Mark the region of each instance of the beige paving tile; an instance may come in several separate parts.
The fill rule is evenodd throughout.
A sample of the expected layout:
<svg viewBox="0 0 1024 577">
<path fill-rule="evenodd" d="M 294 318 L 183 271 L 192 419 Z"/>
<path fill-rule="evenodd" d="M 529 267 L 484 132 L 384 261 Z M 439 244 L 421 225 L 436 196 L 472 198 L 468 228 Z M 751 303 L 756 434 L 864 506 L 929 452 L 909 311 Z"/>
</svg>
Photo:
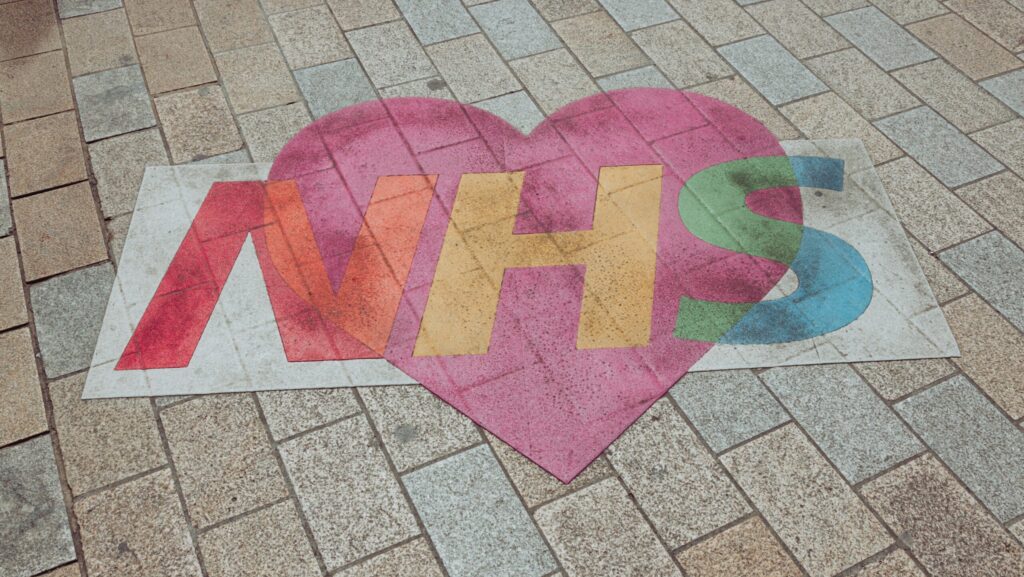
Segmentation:
<svg viewBox="0 0 1024 577">
<path fill-rule="evenodd" d="M 107 218 L 129 213 L 134 209 L 136 198 L 146 167 L 168 165 L 169 161 L 163 140 L 158 129 L 154 128 L 94 142 L 89 144 L 89 153 L 103 215 Z"/>
<path fill-rule="evenodd" d="M 941 465 L 933 455 L 926 455 L 869 482 L 862 488 L 862 494 L 922 564 L 934 575 L 952 575 L 971 577 L 1024 574 L 1024 550 Z"/>
<path fill-rule="evenodd" d="M 121 256 L 126 238 L 131 219 L 132 214 L 127 214 L 105 221 L 106 232 L 106 236 L 112 261 L 117 265 Z"/>
<path fill-rule="evenodd" d="M 885 529 L 795 425 L 789 424 L 723 455 L 721 460 L 775 531 L 812 577 L 830 576 L 871 556 L 888 546 L 892 542 Z"/>
<path fill-rule="evenodd" d="M 866 118 L 872 120 L 916 107 L 921 103 L 909 92 L 856 48 L 851 48 L 808 60 L 804 63 L 840 97 Z"/>
<path fill-rule="evenodd" d="M 283 146 L 300 130 L 310 123 L 312 119 L 303 103 L 299 102 L 237 116 L 238 122 L 243 135 L 250 150 L 254 162 L 272 162 Z"/>
<path fill-rule="evenodd" d="M 135 35 L 140 36 L 193 25 L 197 24 L 190 0 L 123 0 L 131 26 Z"/>
<path fill-rule="evenodd" d="M 301 99 L 291 74 L 277 45 L 270 43 L 256 46 L 247 47 L 216 55 L 216 61 L 228 98 L 235 113 L 240 114 L 290 103 Z"/>
<path fill-rule="evenodd" d="M 939 54 L 974 80 L 985 78 L 1024 66 L 1023 62 L 955 13 L 908 25 L 907 29 Z"/>
<path fill-rule="evenodd" d="M 682 21 L 674 21 L 634 32 L 631 36 L 655 63 L 673 84 L 681 88 L 689 87 L 733 75 L 733 70 L 692 28 Z"/>
<path fill-rule="evenodd" d="M 326 0 L 343 30 L 348 31 L 397 19 L 401 17 L 392 0 Z"/>
<path fill-rule="evenodd" d="M 889 195 L 901 222 L 929 250 L 936 251 L 986 232 L 991 227 L 965 204 L 909 157 L 905 157 L 875 168 Z"/>
<path fill-rule="evenodd" d="M 1020 146 L 1021 142 L 1021 135 L 1024 130 L 1024 119 L 1017 119 L 972 134 L 971 137 L 1001 162 L 1020 176 L 1024 178 L 1024 147 Z"/>
<path fill-rule="evenodd" d="M 567 573 L 577 577 L 601 577 L 613 574 L 624 577 L 681 577 L 681 573 L 617 480 L 612 478 L 597 483 L 539 508 L 533 516 Z"/>
<path fill-rule="evenodd" d="M 425 539 L 420 538 L 401 545 L 353 566 L 336 574 L 337 577 L 442 577 L 442 571 L 430 548 Z"/>
<path fill-rule="evenodd" d="M 226 51 L 270 42 L 274 40 L 272 31 L 257 0 L 194 0 L 193 4 L 210 49 L 215 54 Z"/>
<path fill-rule="evenodd" d="M 1012 534 L 1014 534 L 1019 541 L 1024 545 L 1024 519 L 1013 524 L 1009 528 Z"/>
<path fill-rule="evenodd" d="M 797 577 L 804 574 L 788 555 L 761 518 L 754 516 L 734 526 L 676 554 L 676 559 L 689 577 L 711 577 L 751 575 L 762 577 Z"/>
<path fill-rule="evenodd" d="M 799 60 L 849 47 L 849 43 L 833 28 L 798 0 L 771 0 L 746 7 L 747 12 Z"/>
<path fill-rule="evenodd" d="M 427 52 L 453 93 L 461 102 L 475 102 L 513 92 L 521 88 L 519 82 L 491 45 L 481 33 L 427 46 Z"/>
<path fill-rule="evenodd" d="M 4 401 L 0 406 L 0 446 L 4 446 L 19 440 L 44 432 L 48 428 L 31 336 L 28 328 L 22 328 L 0 334 L 0 377 L 0 396 Z"/>
<path fill-rule="evenodd" d="M 43 574 L 38 577 L 80 577 L 81 571 L 77 563 L 73 563 Z"/>
<path fill-rule="evenodd" d="M 87 182 L 77 184 L 14 200 L 12 206 L 15 224 L 18 232 L 25 277 L 27 281 L 31 281 L 104 260 L 108 257 L 91 190 Z"/>
<path fill-rule="evenodd" d="M 956 368 L 947 359 L 921 359 L 858 363 L 853 366 L 873 388 L 885 399 L 892 400 L 903 397 L 925 386 L 935 382 L 956 372 Z"/>
<path fill-rule="evenodd" d="M 134 44 L 126 15 L 124 9 L 118 9 L 67 19 L 62 24 L 71 74 L 75 77 L 94 72 L 127 66 L 137 62 Z"/>
<path fill-rule="evenodd" d="M 804 4 L 820 16 L 828 16 L 838 13 L 852 10 L 870 5 L 867 0 L 804 0 Z"/>
<path fill-rule="evenodd" d="M 326 6 L 321 5 L 270 16 L 269 20 L 289 66 L 293 69 L 299 69 L 344 59 L 353 55 L 335 20 Z"/>
<path fill-rule="evenodd" d="M 893 551 L 880 558 L 867 563 L 861 568 L 852 574 L 851 577 L 925 577 L 925 575 L 909 555 L 903 549 L 894 549 Z"/>
<path fill-rule="evenodd" d="M 1024 49 L 1024 13 L 1004 0 L 947 0 L 946 6 L 960 15 L 1009 50 L 1016 52 Z"/>
<path fill-rule="evenodd" d="M 75 112 L 67 112 L 35 119 L 4 127 L 10 192 L 14 197 L 36 191 L 78 181 L 87 178 L 85 159 Z"/>
<path fill-rule="evenodd" d="M 873 161 L 877 164 L 900 157 L 903 153 L 899 148 L 848 104 L 834 93 L 829 92 L 786 105 L 780 108 L 781 112 L 810 139 L 841 138 L 850 138 L 861 139 Z"/>
<path fill-rule="evenodd" d="M 191 26 L 139 37 L 136 41 L 139 57 L 146 79 L 150 93 L 157 94 L 216 81 L 217 77 L 198 27 Z"/>
<path fill-rule="evenodd" d="M 719 46 L 758 35 L 764 32 L 757 22 L 746 13 L 732 0 L 669 0 L 670 3 L 684 19 L 688 22 L 713 46 Z"/>
<path fill-rule="evenodd" d="M 137 577 L 143 575 L 174 575 L 178 577 L 198 577 L 202 575 L 186 521 L 168 469 L 164 469 L 87 497 L 75 503 L 74 507 L 80 530 L 83 552 L 90 574 L 112 577 Z"/>
<path fill-rule="evenodd" d="M 898 23 L 905 24 L 948 13 L 948 11 L 939 0 L 871 0 L 871 3 L 877 7 Z"/>
<path fill-rule="evenodd" d="M 353 392 L 348 389 L 303 389 L 297 390 L 263 391 L 256 393 L 274 439 L 281 439 L 301 432 L 360 412 L 360 408 Z"/>
<path fill-rule="evenodd" d="M 961 351 L 961 357 L 952 360 L 1013 419 L 1024 417 L 1024 381 L 1019 376 L 1024 373 L 1024 337 L 1007 321 L 976 295 L 972 294 L 944 306 L 943 309 Z"/>
<path fill-rule="evenodd" d="M 270 15 L 285 12 L 289 12 L 321 5 L 323 4 L 323 0 L 260 0 L 266 14 Z"/>
<path fill-rule="evenodd" d="M 1024 180 L 1010 172 L 1004 172 L 964 187 L 957 191 L 958 195 L 996 227 L 1006 236 L 1020 245 L 1024 245 Z"/>
<path fill-rule="evenodd" d="M 570 49 L 593 76 L 599 77 L 643 66 L 649 63 L 648 58 L 610 16 L 603 10 L 584 15 L 559 21 L 553 25 L 554 29 Z"/>
<path fill-rule="evenodd" d="M 73 109 L 74 105 L 72 98 L 69 78 L 63 52 L 56 51 L 7 61 L 0 62 L 0 106 L 5 124 Z"/>
<path fill-rule="evenodd" d="M 13 236 L 0 239 L 0 331 L 29 322 L 22 284 L 21 271 L 15 238 Z"/>
<path fill-rule="evenodd" d="M 970 292 L 966 285 L 941 262 L 914 238 L 908 238 L 912 248 L 922 268 L 924 274 L 938 302 L 943 303 Z"/>
<path fill-rule="evenodd" d="M 179 163 L 197 160 L 237 150 L 243 146 L 242 140 L 235 125 L 220 87 L 212 85 L 156 97 L 154 101 L 170 150 L 173 161 Z"/>
<path fill-rule="evenodd" d="M 380 87 L 389 86 L 435 75 L 434 67 L 410 28 L 403 20 L 352 31 L 347 34 L 348 41 L 364 67 L 367 74 L 375 86 Z"/>
<path fill-rule="evenodd" d="M 722 468 L 666 398 L 654 405 L 608 448 L 607 456 L 638 504 L 671 550 L 675 549 L 741 517 L 751 510 Z M 693 490 L 678 491 L 683 485 Z"/>
<path fill-rule="evenodd" d="M 292 501 L 288 500 L 214 528 L 200 535 L 198 542 L 208 577 L 319 577 L 321 573 Z"/>
<path fill-rule="evenodd" d="M 54 422 L 60 442 L 67 481 L 73 495 L 79 495 L 165 464 L 166 460 L 155 417 L 148 398 L 104 399 L 82 400 L 85 378 L 85 373 L 80 374 L 49 383 L 49 392 L 53 407 Z"/>
<path fill-rule="evenodd" d="M 62 45 L 60 31 L 52 3 L 48 0 L 22 0 L 22 1 L 0 4 L 0 61 L 61 49 Z"/>
<path fill-rule="evenodd" d="M 599 92 L 598 88 L 571 56 L 567 50 L 560 49 L 553 51 L 535 55 L 511 62 L 512 68 L 541 107 L 546 113 L 551 114 L 563 106 L 574 101 Z"/>
<path fill-rule="evenodd" d="M 266 433 L 259 419 L 254 400 L 249 395 L 207 395 L 164 409 L 161 417 L 183 494 L 194 524 L 198 527 L 204 527 L 287 496 L 284 480 Z"/>
<path fill-rule="evenodd" d="M 601 8 L 599 4 L 594 0 L 535 0 L 533 3 L 542 16 L 549 21 L 554 21 L 591 12 Z"/>
<path fill-rule="evenodd" d="M 893 76 L 952 124 L 964 132 L 973 132 L 1015 118 L 1014 112 L 946 62 L 937 59 L 892 72 Z"/>
<path fill-rule="evenodd" d="M 751 87 L 745 80 L 738 76 L 732 77 L 693 87 L 692 91 L 718 99 L 737 107 L 758 120 L 781 140 L 802 138 L 800 132 L 766 100 Z"/>
</svg>

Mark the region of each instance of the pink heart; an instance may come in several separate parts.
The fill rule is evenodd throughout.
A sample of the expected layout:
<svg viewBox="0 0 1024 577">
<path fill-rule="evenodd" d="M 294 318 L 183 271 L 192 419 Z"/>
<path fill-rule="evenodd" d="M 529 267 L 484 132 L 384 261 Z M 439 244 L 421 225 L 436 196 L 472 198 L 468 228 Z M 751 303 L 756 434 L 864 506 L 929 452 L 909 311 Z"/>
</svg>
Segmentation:
<svg viewBox="0 0 1024 577">
<path fill-rule="evenodd" d="M 711 348 L 712 344 L 673 337 L 679 297 L 736 302 L 759 301 L 786 271 L 783 265 L 718 248 L 697 239 L 684 228 L 678 213 L 678 193 L 685 180 L 706 167 L 739 158 L 784 155 L 777 138 L 751 116 L 727 104 L 698 94 L 662 89 L 632 89 L 596 95 L 566 105 L 526 136 L 498 117 L 475 107 L 445 100 L 406 98 L 370 102 L 348 107 L 317 120 L 293 138 L 274 161 L 271 180 L 297 179 L 322 254 L 344 256 L 328 260 L 331 281 L 339 283 L 377 178 L 386 175 L 438 174 L 436 188 L 385 357 L 428 389 L 564 482 L 572 480 Z M 582 291 L 582 267 L 566 266 L 507 270 L 488 354 L 415 358 L 412 353 L 461 175 L 526 170 L 516 233 L 591 229 L 598 170 L 605 166 L 659 164 L 664 166 L 651 339 L 645 348 L 575 350 Z M 798 189 L 784 189 L 750 197 L 751 208 L 767 216 L 800 223 L 802 212 Z"/>
</svg>

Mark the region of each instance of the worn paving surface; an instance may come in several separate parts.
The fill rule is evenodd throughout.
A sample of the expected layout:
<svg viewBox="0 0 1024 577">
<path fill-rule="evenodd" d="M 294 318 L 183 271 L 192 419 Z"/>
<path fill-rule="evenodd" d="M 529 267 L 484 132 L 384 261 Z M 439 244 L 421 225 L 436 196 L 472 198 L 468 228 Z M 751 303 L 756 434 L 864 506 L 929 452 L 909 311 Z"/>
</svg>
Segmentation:
<svg viewBox="0 0 1024 577">
<path fill-rule="evenodd" d="M 666 0 L 435 0 L 0 0 L 0 574 L 14 576 L 537 576 L 1024 576 L 1024 321 L 1020 304 L 1024 271 L 1024 3 L 1019 0 Z M 418 387 L 304 391 L 82 402 L 81 389 L 145 165 L 270 161 L 289 137 L 315 117 L 370 98 L 413 95 L 455 98 L 500 114 L 525 130 L 569 101 L 625 86 L 677 86 L 725 100 L 755 115 L 780 138 L 855 138 L 864 141 L 964 354 L 955 359 L 690 374 L 574 482 L 564 486 Z"/>
</svg>

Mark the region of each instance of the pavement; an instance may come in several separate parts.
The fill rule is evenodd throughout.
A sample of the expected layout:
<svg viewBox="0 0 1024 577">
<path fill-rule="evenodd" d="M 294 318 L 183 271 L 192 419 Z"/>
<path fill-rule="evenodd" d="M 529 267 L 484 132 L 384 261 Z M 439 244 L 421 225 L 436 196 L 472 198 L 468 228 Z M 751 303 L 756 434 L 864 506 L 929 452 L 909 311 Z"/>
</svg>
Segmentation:
<svg viewBox="0 0 1024 577">
<path fill-rule="evenodd" d="M 1012 577 L 1024 574 L 1024 184 L 1024 5 L 1021 0 L 499 0 L 488 2 L 444 0 L 0 0 L 0 528 L 1 576 L 561 576 L 918 576 Z M 82 401 L 86 376 L 146 166 L 271 162 L 294 133 L 329 112 L 368 100 L 400 96 L 450 98 L 496 113 L 525 132 L 567 104 L 608 89 L 671 86 L 720 99 L 754 116 L 781 140 L 855 139 L 863 142 L 962 353 L 960 357 L 689 373 L 570 484 L 562 483 L 417 385 Z"/>
</svg>

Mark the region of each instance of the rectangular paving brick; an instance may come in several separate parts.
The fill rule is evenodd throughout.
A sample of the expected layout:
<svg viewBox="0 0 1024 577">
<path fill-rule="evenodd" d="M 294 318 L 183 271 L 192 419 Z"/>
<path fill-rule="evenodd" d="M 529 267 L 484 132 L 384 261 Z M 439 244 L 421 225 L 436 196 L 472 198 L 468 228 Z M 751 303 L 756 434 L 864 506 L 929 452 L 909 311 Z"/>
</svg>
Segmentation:
<svg viewBox="0 0 1024 577">
<path fill-rule="evenodd" d="M 190 26 L 137 38 L 135 42 L 138 50 L 140 62 L 146 78 L 149 89 L 152 95 L 217 81 L 217 76 L 198 27 Z"/>
<path fill-rule="evenodd" d="M 545 113 L 552 113 L 567 104 L 598 92 L 599 90 L 586 73 L 565 49 L 558 50 L 536 55 L 511 62 L 510 65 L 525 85 Z"/>
<path fill-rule="evenodd" d="M 289 437 L 311 428 L 326 424 L 361 412 L 353 391 L 349 389 L 337 388 L 335 389 L 305 389 L 257 392 L 257 396 L 273 438 L 278 440 Z"/>
<path fill-rule="evenodd" d="M 908 91 L 857 49 L 851 48 L 809 59 L 805 63 L 816 75 L 858 112 L 869 119 L 874 119 L 917 107 L 921 103 Z"/>
<path fill-rule="evenodd" d="M 194 0 L 193 4 L 210 49 L 214 54 L 234 49 L 266 43 L 274 40 L 273 33 L 257 0 Z"/>
<path fill-rule="evenodd" d="M 589 485 L 601 479 L 614 475 L 614 471 L 604 456 L 600 456 L 591 463 L 569 484 L 563 483 L 525 457 L 513 448 L 488 433 L 486 436 L 494 452 L 527 506 L 531 509 Z"/>
<path fill-rule="evenodd" d="M 419 538 L 389 550 L 376 556 L 369 558 L 334 575 L 338 577 L 379 577 L 383 575 L 427 577 L 443 577 L 442 571 L 434 554 L 424 538 Z"/>
<path fill-rule="evenodd" d="M 1024 174 L 1024 147 L 1019 146 L 1019 136 L 1024 128 L 1024 119 L 1019 118 L 972 134 L 971 138 L 978 143 L 994 157 L 1019 175 Z"/>
<path fill-rule="evenodd" d="M 23 1 L 0 4 L 0 61 L 8 60 L 24 56 L 62 49 L 61 29 L 57 21 L 51 2 L 47 0 L 23 0 Z"/>
<path fill-rule="evenodd" d="M 872 4 L 884 12 L 891 18 L 901 24 L 905 24 L 944 14 L 949 12 L 939 0 L 870 0 Z"/>
<path fill-rule="evenodd" d="M 121 0 L 57 0 L 58 12 L 61 18 L 65 19 L 83 15 L 115 9 L 122 6 Z"/>
<path fill-rule="evenodd" d="M 470 11 L 505 60 L 511 60 L 543 52 L 561 47 L 561 42 L 537 11 L 533 8 L 527 0 L 499 0 L 470 8 Z"/>
<path fill-rule="evenodd" d="M 291 103 L 299 99 L 299 94 L 283 56 L 275 43 L 269 43 L 234 50 L 216 55 L 217 65 L 226 94 L 234 112 L 239 114 Z"/>
<path fill-rule="evenodd" d="M 862 490 L 865 497 L 896 534 L 904 536 L 903 543 L 931 574 L 971 577 L 1024 574 L 1024 550 L 941 465 L 932 455 L 926 455 L 866 484 Z"/>
<path fill-rule="evenodd" d="M 942 252 L 940 256 L 941 260 L 963 279 L 982 297 L 1019 329 L 1024 330 L 1024 263 L 1024 253 L 1014 244 L 998 231 L 993 231 Z"/>
<path fill-rule="evenodd" d="M 76 268 L 106 260 L 107 252 L 94 200 L 88 182 L 73 185 L 14 200 L 12 206 L 15 224 L 18 229 L 25 280 L 32 281 Z"/>
<path fill-rule="evenodd" d="M 510 93 L 522 88 L 515 77 L 483 35 L 474 35 L 427 47 L 427 49 L 448 86 L 457 98 L 463 102 L 473 102 Z"/>
<path fill-rule="evenodd" d="M 350 105 L 375 99 L 376 95 L 372 85 L 355 59 L 347 59 L 295 71 L 295 78 L 313 116 L 317 118 Z"/>
<path fill-rule="evenodd" d="M 935 58 L 935 54 L 910 34 L 876 8 L 867 7 L 861 9 L 834 15 L 825 19 L 828 22 L 877 64 L 885 70 L 889 71 Z"/>
<path fill-rule="evenodd" d="M 533 3 L 544 18 L 549 21 L 554 21 L 569 17 L 586 13 L 600 9 L 602 7 L 594 0 L 534 0 Z"/>
<path fill-rule="evenodd" d="M 283 147 L 290 139 L 311 121 L 310 115 L 301 102 L 295 103 L 258 111 L 237 117 L 240 128 L 255 162 L 272 162 Z"/>
<path fill-rule="evenodd" d="M 219 86 L 204 86 L 199 88 L 168 94 L 155 98 L 155 104 L 173 161 L 179 163 L 198 160 L 237 150 L 242 147 L 243 143 L 222 92 Z"/>
<path fill-rule="evenodd" d="M 789 556 L 761 518 L 756 516 L 750 518 L 676 554 L 676 558 L 689 577 L 721 577 L 727 575 L 756 575 L 760 577 L 798 577 L 804 574 Z"/>
<path fill-rule="evenodd" d="M 772 36 L 789 49 L 794 56 L 801 59 L 839 50 L 849 46 L 845 39 L 807 7 L 798 0 L 771 0 L 752 5 L 747 10 Z"/>
<path fill-rule="evenodd" d="M 375 86 L 381 87 L 394 85 L 425 77 L 435 75 L 435 70 L 413 33 L 404 22 L 394 22 L 352 31 L 347 34 L 349 42 Z"/>
<path fill-rule="evenodd" d="M 828 365 L 776 368 L 761 374 L 762 380 L 771 388 L 794 417 L 850 483 L 855 483 L 881 472 L 920 452 L 924 449 L 903 423 L 848 365 L 833 364 Z"/>
<path fill-rule="evenodd" d="M 560 21 L 554 24 L 555 29 L 572 52 L 576 55 L 591 74 L 596 77 L 603 76 L 639 67 L 650 63 L 647 57 L 607 14 L 601 11 Z"/>
<path fill-rule="evenodd" d="M 30 330 L 26 327 L 19 329 L 0 333 L 0 365 L 5 369 L 0 374 L 0 396 L 5 400 L 0 407 L 0 446 L 4 446 L 20 440 L 46 431 L 48 427 Z"/>
<path fill-rule="evenodd" d="M 405 475 L 403 481 L 450 577 L 466 577 L 478 575 L 497 575 L 540 577 L 557 569 L 554 559 L 488 446 L 481 445 Z"/>
<path fill-rule="evenodd" d="M 733 75 L 733 71 L 728 65 L 689 25 L 682 21 L 674 21 L 665 24 L 637 31 L 631 35 L 633 39 L 667 77 L 678 87 L 688 87 L 708 81 Z"/>
<path fill-rule="evenodd" d="M 89 145 L 89 153 L 103 216 L 107 218 L 129 213 L 133 210 L 146 166 L 157 166 L 170 164 L 168 156 L 159 129 L 152 129 L 131 133 L 94 142 Z"/>
<path fill-rule="evenodd" d="M 73 109 L 74 105 L 71 94 L 69 75 L 62 50 L 0 62 L 0 104 L 2 108 L 5 124 Z"/>
<path fill-rule="evenodd" d="M 137 64 L 78 77 L 73 80 L 83 134 L 87 142 L 155 126 L 157 123 L 141 69 Z"/>
<path fill-rule="evenodd" d="M 955 66 L 973 79 L 977 80 L 1023 67 L 1023 62 L 955 13 L 908 25 L 907 29 Z"/>
<path fill-rule="evenodd" d="M 79 17 L 67 20 L 62 23 L 71 75 L 76 77 L 82 75 L 125 66 L 138 62 L 127 17 L 123 8 Z"/>
<path fill-rule="evenodd" d="M 1016 52 L 1024 49 L 1024 13 L 1003 0 L 972 1 L 968 0 L 949 0 L 947 6 L 1009 50 Z"/>
<path fill-rule="evenodd" d="M 190 0 L 124 0 L 124 5 L 134 34 L 141 36 L 197 24 Z"/>
<path fill-rule="evenodd" d="M 928 105 L 963 132 L 970 133 L 1015 118 L 1014 112 L 980 88 L 971 80 L 944 61 L 937 59 L 893 72 L 893 76 L 912 91 Z"/>
<path fill-rule="evenodd" d="M 1000 171 L 1003 166 L 930 108 L 920 107 L 878 121 L 874 124 L 894 142 L 906 151 L 947 186 L 956 187 Z"/>
<path fill-rule="evenodd" d="M 577 577 L 601 577 L 614 574 L 625 577 L 683 577 L 674 563 L 617 479 L 608 479 L 587 487 L 542 507 L 535 512 L 535 520 L 547 538 L 567 573 Z"/>
<path fill-rule="evenodd" d="M 903 397 L 915 391 L 950 375 L 956 371 L 955 367 L 946 359 L 915 359 L 909 360 L 860 363 L 853 365 L 864 378 L 884 399 L 891 400 Z"/>
<path fill-rule="evenodd" d="M 692 91 L 721 100 L 739 108 L 757 119 L 777 137 L 782 140 L 800 138 L 801 134 L 795 127 L 741 77 L 732 77 L 693 87 Z"/>
<path fill-rule="evenodd" d="M 979 84 L 1005 103 L 1020 115 L 1024 116 L 1024 71 L 1015 71 L 983 81 Z"/>
<path fill-rule="evenodd" d="M 1004 172 L 959 189 L 957 194 L 996 227 L 1004 236 L 1024 246 L 1024 180 L 1010 172 Z M 1024 131 L 1024 120 L 1021 127 Z"/>
<path fill-rule="evenodd" d="M 4 126 L 10 193 L 13 197 L 86 179 L 87 173 L 85 158 L 79 133 L 76 114 L 72 111 Z"/>
<path fill-rule="evenodd" d="M 731 0 L 670 0 L 672 5 L 686 21 L 690 23 L 712 46 L 719 46 L 758 35 L 765 32 L 753 18 Z"/>
<path fill-rule="evenodd" d="M 422 44 L 427 45 L 477 33 L 479 29 L 474 20 L 467 11 L 460 0 L 435 0 L 429 3 L 412 0 L 395 0 L 399 8 Z"/>
<path fill-rule="evenodd" d="M 963 376 L 957 376 L 898 403 L 896 409 L 921 437 L 950 468 L 1002 522 L 1024 514 L 1024 432 L 1016 427 Z"/>
<path fill-rule="evenodd" d="M 401 18 L 401 14 L 391 0 L 328 0 L 328 4 L 343 30 L 348 31 Z"/>
<path fill-rule="evenodd" d="M 797 99 L 827 91 L 827 87 L 811 72 L 771 36 L 760 36 L 719 48 L 720 52 L 740 73 L 749 82 L 774 105 L 783 104 Z"/>
<path fill-rule="evenodd" d="M 0 239 L 0 331 L 29 322 L 22 284 L 22 276 L 20 262 L 14 237 Z"/>
<path fill-rule="evenodd" d="M 290 67 L 294 70 L 341 60 L 353 56 L 352 52 L 327 6 L 322 5 L 269 16 L 269 22 L 276 35 L 282 51 Z"/>
<path fill-rule="evenodd" d="M 240 577 L 252 575 L 286 575 L 290 577 L 319 577 L 321 573 L 293 502 L 289 500 L 272 506 L 215 528 L 198 536 L 198 543 L 207 573 L 212 577 Z"/>
<path fill-rule="evenodd" d="M 890 140 L 837 95 L 831 91 L 780 107 L 781 112 L 810 139 L 851 138 L 861 140 L 874 163 L 879 164 L 897 158 L 903 154 Z"/>
<path fill-rule="evenodd" d="M 841 477 L 825 460 L 795 425 L 788 425 L 724 454 L 722 461 L 774 530 L 812 577 L 831 576 L 871 556 L 887 547 L 892 541 L 883 526 L 858 498 Z"/>
<path fill-rule="evenodd" d="M 597 0 L 625 31 L 631 31 L 678 19 L 678 14 L 663 0 Z"/>
<path fill-rule="evenodd" d="M 38 282 L 30 286 L 30 301 L 34 316 L 36 335 L 45 372 L 48 378 L 54 378 L 89 367 L 114 279 L 113 270 L 109 263 L 103 263 Z"/>
<path fill-rule="evenodd" d="M 910 238 L 911 246 L 938 303 L 944 303 L 970 292 L 964 283 L 957 277 L 934 256 L 916 239 Z"/>
</svg>

